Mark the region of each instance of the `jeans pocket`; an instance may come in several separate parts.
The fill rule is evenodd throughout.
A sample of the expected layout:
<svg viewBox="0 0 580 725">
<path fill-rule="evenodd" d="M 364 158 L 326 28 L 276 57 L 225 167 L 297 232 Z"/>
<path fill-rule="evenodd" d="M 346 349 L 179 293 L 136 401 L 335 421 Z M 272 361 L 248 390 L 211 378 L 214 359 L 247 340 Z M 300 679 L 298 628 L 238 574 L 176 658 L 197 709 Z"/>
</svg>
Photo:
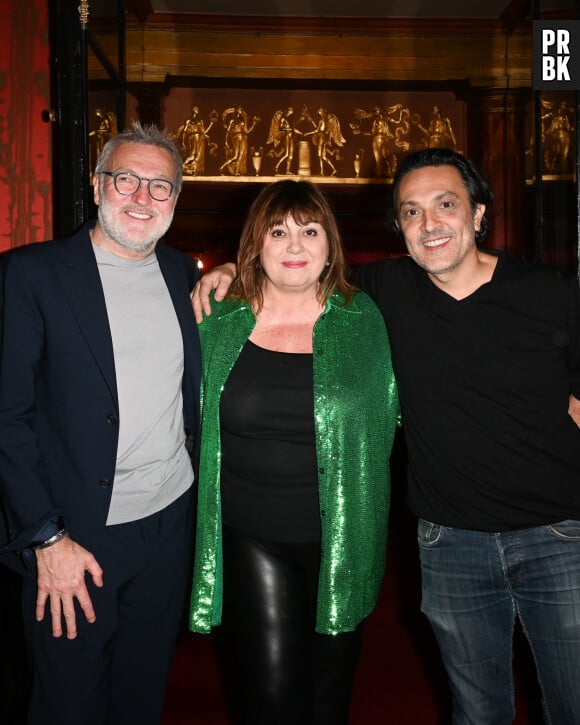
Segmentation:
<svg viewBox="0 0 580 725">
<path fill-rule="evenodd" d="M 556 536 L 562 539 L 572 541 L 580 541 L 580 521 L 569 519 L 549 525 L 546 528 Z"/>
<path fill-rule="evenodd" d="M 418 546 L 427 548 L 437 546 L 442 540 L 445 527 L 419 518 L 418 525 Z"/>
</svg>

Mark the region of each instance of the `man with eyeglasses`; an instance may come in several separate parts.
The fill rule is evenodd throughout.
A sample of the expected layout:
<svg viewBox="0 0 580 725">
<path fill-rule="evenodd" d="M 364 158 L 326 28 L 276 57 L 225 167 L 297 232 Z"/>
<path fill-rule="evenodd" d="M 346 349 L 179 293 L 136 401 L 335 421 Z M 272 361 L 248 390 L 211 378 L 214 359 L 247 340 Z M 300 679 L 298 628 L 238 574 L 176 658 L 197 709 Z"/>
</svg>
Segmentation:
<svg viewBox="0 0 580 725">
<path fill-rule="evenodd" d="M 198 275 L 194 260 L 158 243 L 171 223 L 182 180 L 180 153 L 168 136 L 155 127 L 136 124 L 107 142 L 94 170 L 94 195 L 99 217 L 69 238 L 12 250 L 5 264 L 3 341 L 0 362 L 0 492 L 8 526 L 0 559 L 22 569 L 24 622 L 33 664 L 33 686 L 29 724 L 92 725 L 158 724 L 161 719 L 165 685 L 186 596 L 192 555 L 194 456 L 197 439 L 200 362 L 198 337 L 189 296 Z"/>
</svg>

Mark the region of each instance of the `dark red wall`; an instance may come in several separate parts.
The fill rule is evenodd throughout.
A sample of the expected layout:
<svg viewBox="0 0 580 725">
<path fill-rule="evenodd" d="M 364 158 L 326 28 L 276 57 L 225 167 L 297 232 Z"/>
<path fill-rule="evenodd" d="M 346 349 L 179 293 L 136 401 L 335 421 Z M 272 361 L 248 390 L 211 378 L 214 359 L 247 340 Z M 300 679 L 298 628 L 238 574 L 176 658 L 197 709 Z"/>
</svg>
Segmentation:
<svg viewBox="0 0 580 725">
<path fill-rule="evenodd" d="M 50 124 L 42 118 L 50 106 L 48 22 L 48 8 L 46 0 L 0 0 L 0 251 L 52 237 L 52 222 Z"/>
</svg>

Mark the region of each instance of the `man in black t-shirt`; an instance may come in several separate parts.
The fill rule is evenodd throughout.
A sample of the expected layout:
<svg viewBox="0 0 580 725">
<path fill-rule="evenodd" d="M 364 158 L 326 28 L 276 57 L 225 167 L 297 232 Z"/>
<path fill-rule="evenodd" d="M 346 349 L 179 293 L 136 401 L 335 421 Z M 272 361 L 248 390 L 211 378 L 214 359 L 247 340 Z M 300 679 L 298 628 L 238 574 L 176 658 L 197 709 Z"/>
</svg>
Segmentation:
<svg viewBox="0 0 580 725">
<path fill-rule="evenodd" d="M 517 616 L 533 650 L 542 693 L 546 722 L 568 725 L 580 724 L 580 689 L 577 682 L 580 657 L 580 392 L 580 318 L 577 280 L 538 264 L 520 261 L 478 248 L 486 233 L 486 209 L 493 198 L 486 181 L 468 159 L 448 149 L 428 149 L 409 155 L 399 167 L 393 188 L 396 225 L 404 237 L 410 257 L 378 262 L 353 271 L 353 282 L 375 299 L 387 322 L 399 391 L 408 456 L 409 505 L 417 515 L 422 574 L 422 609 L 434 629 L 451 685 L 454 725 L 503 725 L 514 720 L 512 642 Z M 213 270 L 203 286 L 226 285 L 222 272 Z"/>
</svg>

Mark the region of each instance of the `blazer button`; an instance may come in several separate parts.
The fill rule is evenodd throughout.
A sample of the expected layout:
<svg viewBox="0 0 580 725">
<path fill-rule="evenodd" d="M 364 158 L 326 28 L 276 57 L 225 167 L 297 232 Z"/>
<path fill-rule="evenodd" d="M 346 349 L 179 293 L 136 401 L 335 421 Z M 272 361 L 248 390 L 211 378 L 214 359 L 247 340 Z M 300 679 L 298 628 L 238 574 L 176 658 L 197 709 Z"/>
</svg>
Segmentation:
<svg viewBox="0 0 580 725">
<path fill-rule="evenodd" d="M 107 416 L 107 422 L 110 424 L 116 424 L 118 421 L 118 419 L 116 415 L 111 415 Z"/>
<path fill-rule="evenodd" d="M 108 479 L 104 478 L 99 481 L 99 486 L 102 488 L 109 488 L 112 484 L 112 482 Z"/>
</svg>

